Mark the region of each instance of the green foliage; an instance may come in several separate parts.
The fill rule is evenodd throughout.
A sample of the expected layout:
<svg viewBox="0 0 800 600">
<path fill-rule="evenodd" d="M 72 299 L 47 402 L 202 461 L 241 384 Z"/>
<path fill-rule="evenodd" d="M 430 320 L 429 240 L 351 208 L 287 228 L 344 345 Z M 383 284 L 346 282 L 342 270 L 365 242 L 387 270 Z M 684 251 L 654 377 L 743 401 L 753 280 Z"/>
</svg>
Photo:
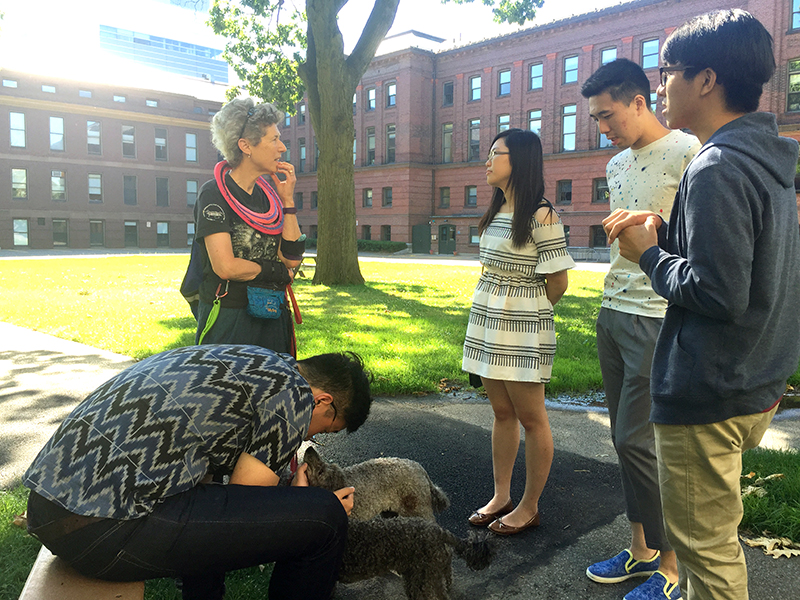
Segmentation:
<svg viewBox="0 0 800 600">
<path fill-rule="evenodd" d="M 367 240 L 359 239 L 357 242 L 357 247 L 360 252 L 385 253 L 395 253 L 407 249 L 407 244 L 403 242 L 398 242 L 375 240 Z M 317 240 L 314 238 L 306 238 L 306 249 L 317 249 Z"/>
<path fill-rule="evenodd" d="M 303 96 L 305 89 L 296 69 L 302 60 L 306 46 L 305 30 L 305 14 L 296 10 L 289 13 L 283 1 L 277 2 L 261 0 L 215 0 L 211 8 L 208 23 L 216 33 L 229 38 L 223 56 L 245 84 L 246 90 L 251 96 L 276 104 L 280 109 L 293 114 L 297 103 Z M 228 99 L 238 96 L 240 90 L 232 87 L 228 92 Z"/>
<path fill-rule="evenodd" d="M 492 10 L 494 16 L 493 19 L 496 23 L 506 23 L 523 25 L 527 21 L 531 20 L 535 17 L 536 9 L 543 5 L 544 0 L 500 0 L 498 5 Z M 443 3 L 452 2 L 455 4 L 464 4 L 471 3 L 475 0 L 442 0 Z M 498 3 L 494 0 L 481 0 L 485 6 L 494 6 Z"/>
<path fill-rule="evenodd" d="M 788 451 L 756 448 L 742 453 L 743 473 L 742 486 L 751 485 L 755 479 L 775 474 L 783 474 L 784 478 L 778 478 L 765 482 L 763 487 L 768 493 L 763 497 L 749 495 L 743 498 L 744 512 L 741 527 L 754 535 L 760 536 L 766 532 L 769 536 L 790 538 L 796 543 L 800 542 L 800 454 L 795 450 Z M 752 472 L 756 474 L 751 478 L 743 477 Z"/>
<path fill-rule="evenodd" d="M 28 489 L 20 485 L 12 490 L 0 490 L 0 600 L 16 600 L 19 596 L 41 545 L 37 540 L 29 536 L 25 530 L 12 523 L 14 517 L 25 512 L 27 503 Z"/>
</svg>

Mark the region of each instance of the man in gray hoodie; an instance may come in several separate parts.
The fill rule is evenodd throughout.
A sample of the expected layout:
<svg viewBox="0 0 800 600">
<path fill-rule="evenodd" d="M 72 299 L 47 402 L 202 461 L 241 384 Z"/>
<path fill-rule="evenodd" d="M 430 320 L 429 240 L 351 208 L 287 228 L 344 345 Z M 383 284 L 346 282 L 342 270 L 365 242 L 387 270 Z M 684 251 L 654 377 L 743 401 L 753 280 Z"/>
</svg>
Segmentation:
<svg viewBox="0 0 800 600">
<path fill-rule="evenodd" d="M 651 376 L 652 401 L 651 420 L 654 424 L 663 510 L 668 538 L 686 572 L 685 596 L 690 600 L 743 600 L 748 597 L 746 565 L 736 532 L 743 512 L 740 496 L 741 452 L 758 444 L 773 418 L 788 378 L 797 368 L 800 357 L 800 247 L 794 181 L 799 144 L 779 135 L 774 115 L 756 112 L 763 87 L 775 71 L 771 36 L 751 14 L 734 8 L 696 17 L 671 33 L 662 50 L 661 84 L 657 92 L 663 99 L 665 119 L 670 127 L 691 129 L 703 145 L 683 176 L 668 224 L 652 212 L 615 211 L 603 222 L 611 241 L 618 239 L 621 254 L 639 265 L 651 279 L 654 290 L 670 302 L 656 346 Z"/>
</svg>

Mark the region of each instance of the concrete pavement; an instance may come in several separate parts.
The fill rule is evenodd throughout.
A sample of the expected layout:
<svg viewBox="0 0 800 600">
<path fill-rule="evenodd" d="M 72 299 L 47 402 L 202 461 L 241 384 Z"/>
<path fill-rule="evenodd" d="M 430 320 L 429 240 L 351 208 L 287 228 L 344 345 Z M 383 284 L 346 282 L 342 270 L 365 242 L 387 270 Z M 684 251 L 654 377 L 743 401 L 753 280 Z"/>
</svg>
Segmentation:
<svg viewBox="0 0 800 600">
<path fill-rule="evenodd" d="M 549 404 L 549 411 L 556 449 L 550 480 L 541 502 L 542 526 L 514 537 L 497 539 L 498 555 L 489 570 L 470 572 L 459 559 L 454 559 L 453 599 L 619 599 L 636 585 L 635 581 L 614 585 L 596 585 L 583 575 L 587 565 L 616 553 L 627 543 L 628 533 L 614 453 L 608 432 L 608 417 L 604 409 Z M 440 515 L 438 522 L 462 536 L 467 533 L 466 515 L 491 495 L 490 436 L 492 417 L 487 401 L 468 391 L 444 395 L 377 399 L 371 417 L 358 433 L 329 435 L 320 451 L 325 458 L 345 465 L 381 455 L 409 457 L 422 463 L 436 482 L 449 494 L 452 506 Z M 63 418 L 79 400 L 108 378 L 134 361 L 128 358 L 6 324 L 0 322 L 0 488 L 13 486 Z M 750 596 L 752 600 L 794 597 L 800 586 L 800 559 L 771 559 L 755 549 L 745 548 L 750 576 Z M 399 579 L 392 576 L 337 588 L 336 599 L 401 600 L 405 598 Z M 800 448 L 800 410 L 786 411 L 777 418 L 764 441 L 764 445 L 788 448 Z M 521 451 L 515 470 L 513 495 L 517 500 L 522 494 L 524 464 Z"/>
</svg>

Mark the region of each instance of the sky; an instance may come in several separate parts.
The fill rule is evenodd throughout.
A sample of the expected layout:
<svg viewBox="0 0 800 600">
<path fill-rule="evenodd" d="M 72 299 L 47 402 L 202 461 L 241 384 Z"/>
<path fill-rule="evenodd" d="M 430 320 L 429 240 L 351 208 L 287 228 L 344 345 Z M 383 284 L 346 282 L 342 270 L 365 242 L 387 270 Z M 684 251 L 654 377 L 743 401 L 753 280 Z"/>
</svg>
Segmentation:
<svg viewBox="0 0 800 600">
<path fill-rule="evenodd" d="M 121 69 L 118 60 L 109 56 L 99 48 L 97 27 L 99 23 L 222 49 L 226 40 L 215 36 L 205 23 L 206 15 L 168 6 L 169 0 L 42 0 L 0 0 L 0 9 L 6 16 L 0 23 L 0 66 L 53 76 L 160 89 L 171 89 L 178 85 L 187 86 L 182 92 L 222 100 L 225 88 L 204 92 L 188 81 L 177 81 L 175 76 L 158 74 L 130 64 Z M 390 35 L 414 29 L 460 45 L 512 32 L 520 27 L 494 24 L 490 9 L 477 0 L 468 5 L 441 4 L 436 0 L 401 0 Z M 535 20 L 524 25 L 529 27 L 621 3 L 625 0 L 546 0 Z M 345 40 L 345 51 L 351 50 L 361 34 L 375 0 L 349 0 L 339 15 L 339 24 Z M 166 13 L 166 18 L 154 19 L 146 7 L 158 2 L 159 15 Z M 285 0 L 303 8 L 306 0 Z"/>
</svg>

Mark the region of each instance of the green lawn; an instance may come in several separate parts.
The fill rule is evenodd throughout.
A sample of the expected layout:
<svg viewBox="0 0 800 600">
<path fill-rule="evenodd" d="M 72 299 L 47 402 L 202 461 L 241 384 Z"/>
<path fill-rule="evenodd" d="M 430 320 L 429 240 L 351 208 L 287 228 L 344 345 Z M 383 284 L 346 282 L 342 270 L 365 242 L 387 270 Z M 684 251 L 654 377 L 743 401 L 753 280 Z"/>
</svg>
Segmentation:
<svg viewBox="0 0 800 600">
<path fill-rule="evenodd" d="M 294 286 L 304 321 L 297 329 L 299 357 L 334 350 L 353 350 L 362 355 L 375 375 L 375 392 L 384 396 L 435 391 L 443 378 L 466 385 L 466 377 L 459 367 L 471 296 L 481 269 L 454 264 L 409 264 L 364 262 L 361 269 L 367 282 L 365 286 L 315 286 L 301 279 Z M 0 305 L 0 320 L 140 359 L 161 351 L 193 343 L 195 322 L 178 290 L 188 259 L 183 254 L 97 258 L 0 260 L 0 283 L 8 301 Z M 596 357 L 594 323 L 601 299 L 602 273 L 573 271 L 569 291 L 556 308 L 559 348 L 548 393 L 582 392 L 601 388 L 601 378 Z"/>
</svg>

